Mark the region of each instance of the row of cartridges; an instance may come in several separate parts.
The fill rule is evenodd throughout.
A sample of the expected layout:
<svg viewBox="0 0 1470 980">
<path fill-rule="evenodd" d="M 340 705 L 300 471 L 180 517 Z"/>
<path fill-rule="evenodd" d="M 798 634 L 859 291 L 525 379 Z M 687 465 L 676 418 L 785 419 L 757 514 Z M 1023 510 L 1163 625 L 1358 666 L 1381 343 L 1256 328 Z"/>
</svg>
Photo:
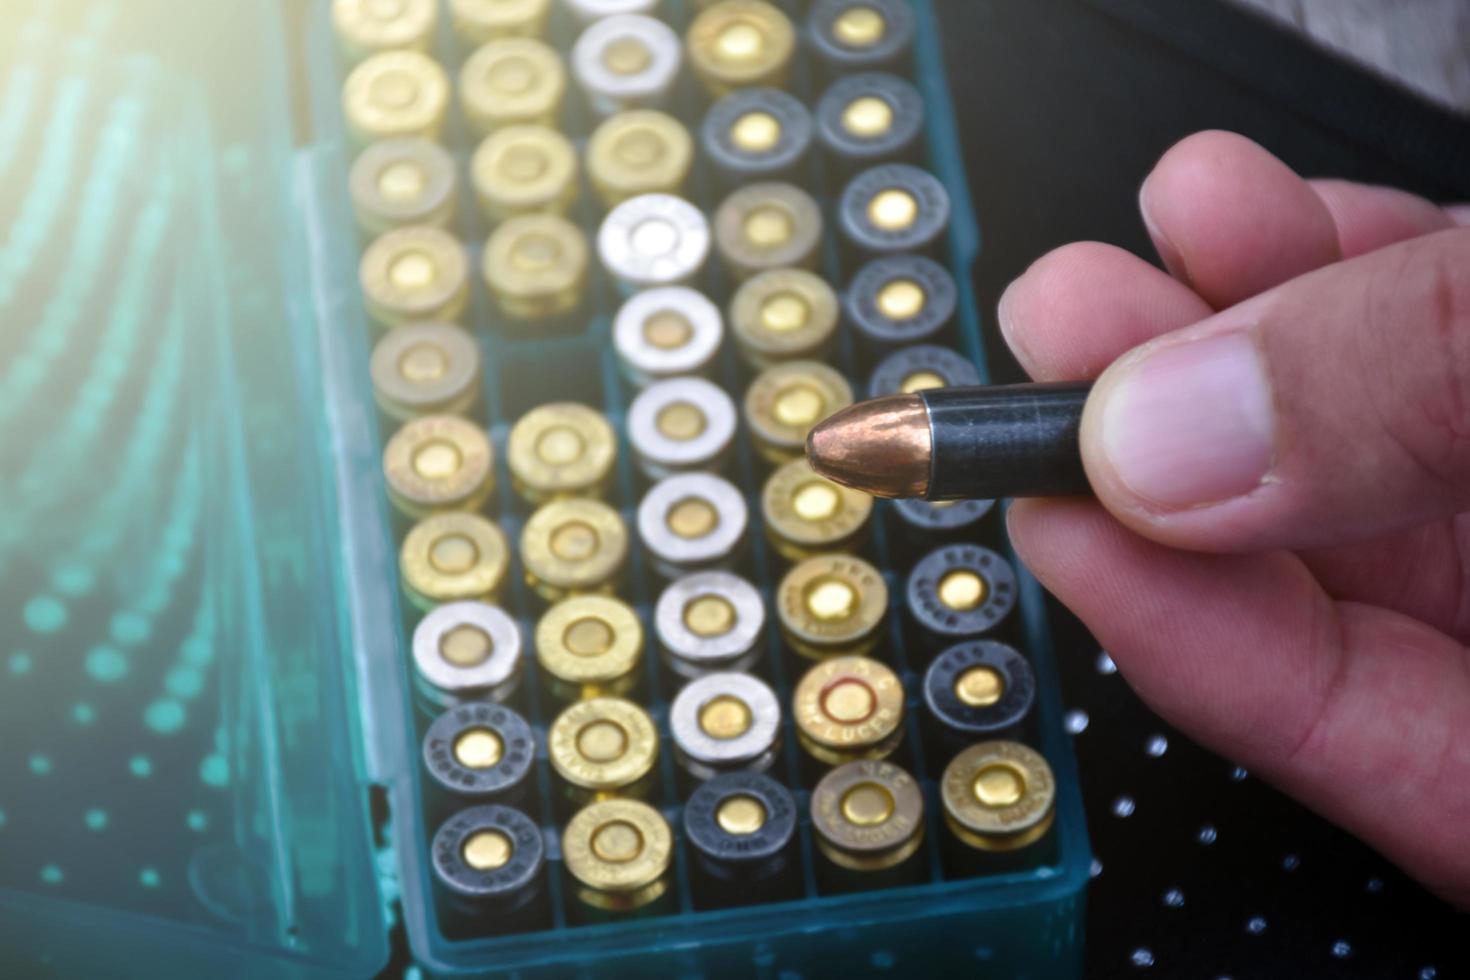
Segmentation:
<svg viewBox="0 0 1470 980">
<path fill-rule="evenodd" d="M 953 349 L 959 288 L 943 262 L 951 201 L 943 183 L 923 168 L 924 101 L 909 78 L 914 18 L 905 0 L 817 0 L 800 31 L 782 8 L 757 0 L 695 4 L 682 40 L 648 0 L 450 0 L 448 41 L 433 0 L 336 0 L 332 17 L 348 63 L 342 109 L 357 151 L 347 182 L 366 245 L 359 270 L 366 311 L 383 332 L 369 363 L 376 401 L 395 429 L 383 451 L 384 482 L 401 532 L 400 580 L 412 617 L 411 666 L 420 713 L 431 861 L 450 919 L 460 910 L 468 936 L 484 934 L 487 909 L 501 930 L 539 929 L 552 921 L 549 892 L 566 895 L 570 921 L 677 909 L 678 851 L 686 854 L 695 909 L 998 871 L 1048 834 L 1055 788 L 1047 761 L 1027 744 L 1037 683 L 1027 658 L 1002 640 L 1018 587 L 1005 558 L 975 542 L 991 502 L 900 502 L 881 514 L 870 498 L 817 477 L 801 454 L 810 427 L 855 399 L 849 378 L 834 366 L 846 332 L 873 395 L 979 381 L 973 364 Z M 476 333 L 472 251 L 456 232 L 488 229 L 477 261 L 496 350 L 584 334 L 605 304 L 593 256 L 615 295 L 607 342 L 628 402 L 595 409 L 585 391 L 550 390 L 512 418 L 485 406 L 486 373 L 502 377 Z M 943 807 L 941 858 L 926 853 L 925 785 Z M 628 600 L 631 567 L 650 596 L 646 620 Z M 818 270 L 835 261 L 852 272 L 841 296 Z M 819 188 L 832 184 L 838 236 L 828 235 Z M 434 49 L 457 52 L 456 93 Z M 565 885 L 547 889 L 548 866 L 559 860 Z M 813 110 L 792 92 L 821 88 Z M 744 385 L 739 406 L 717 379 Z M 803 859 L 802 834 L 809 834 L 818 857 Z M 764 568 L 785 569 L 764 592 Z M 634 465 L 620 471 L 620 436 Z M 739 363 L 724 361 L 727 331 Z"/>
</svg>

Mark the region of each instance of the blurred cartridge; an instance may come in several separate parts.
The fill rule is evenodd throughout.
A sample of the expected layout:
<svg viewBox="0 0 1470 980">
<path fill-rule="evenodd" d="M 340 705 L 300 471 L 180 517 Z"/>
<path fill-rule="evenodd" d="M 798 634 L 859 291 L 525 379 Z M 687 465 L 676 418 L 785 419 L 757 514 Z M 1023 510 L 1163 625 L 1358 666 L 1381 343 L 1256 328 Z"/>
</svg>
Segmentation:
<svg viewBox="0 0 1470 980">
<path fill-rule="evenodd" d="M 632 197 L 648 193 L 682 194 L 693 160 L 693 142 L 685 126 L 671 115 L 654 109 L 635 109 L 616 113 L 604 120 L 591 134 L 586 149 L 589 181 L 605 205 L 612 207 Z"/>
<path fill-rule="evenodd" d="M 840 655 L 870 653 L 879 642 L 888 602 L 888 589 L 878 568 L 860 558 L 846 555 L 818 555 L 801 561 L 789 570 L 778 585 L 775 602 L 784 637 L 796 654 L 816 659 Z"/>
<path fill-rule="evenodd" d="M 856 338 L 865 353 L 875 358 L 906 345 L 935 343 L 950 336 L 958 298 L 956 283 L 948 270 L 933 260 L 918 255 L 895 255 L 875 259 L 863 265 L 852 278 L 845 296 L 845 307 Z"/>
<path fill-rule="evenodd" d="M 501 608 L 480 602 L 462 601 L 442 605 L 427 613 L 414 630 L 412 641 L 416 688 L 427 704 L 445 707 L 472 700 L 507 701 L 517 692 L 523 671 L 522 638 L 516 622 Z"/>
<path fill-rule="evenodd" d="M 612 592 L 627 558 L 628 538 L 626 526 L 617 511 L 602 502 L 581 498 L 569 498 L 548 502 L 534 512 L 521 531 L 520 548 L 527 583 L 540 595 L 551 602 L 572 594 Z"/>
<path fill-rule="evenodd" d="M 908 252 L 940 255 L 950 216 L 950 200 L 943 184 L 928 172 L 906 163 L 888 163 L 867 169 L 856 175 L 843 190 L 838 207 L 838 219 L 853 262 L 863 257 Z"/>
<path fill-rule="evenodd" d="M 811 819 L 818 850 L 826 861 L 818 867 L 818 882 L 823 891 L 833 893 L 899 885 L 919 880 L 923 875 L 922 862 L 914 858 L 924 839 L 923 795 L 916 780 L 899 766 L 883 761 L 864 760 L 846 764 L 829 772 L 814 789 L 811 799 Z"/>
<path fill-rule="evenodd" d="M 796 459 L 775 470 L 767 479 L 762 492 L 762 511 L 767 537 L 781 556 L 796 561 L 821 553 L 857 551 L 865 543 L 873 506 L 873 497 L 834 483 L 816 474 L 805 459 Z"/>
<path fill-rule="evenodd" d="M 896 563 L 906 565 L 915 562 L 934 549 L 962 540 L 980 540 L 988 531 L 984 518 L 994 507 L 994 500 L 929 501 L 918 498 L 885 501 L 881 505 L 888 521 L 890 550 Z"/>
<path fill-rule="evenodd" d="M 440 604 L 464 600 L 479 600 L 492 603 L 498 599 L 507 576 L 510 559 L 506 538 L 498 526 L 481 515 L 459 512 L 433 514 L 416 523 L 405 537 L 400 552 L 400 579 L 406 596 L 415 607 L 427 611 Z"/>
<path fill-rule="evenodd" d="M 980 545 L 960 543 L 941 547 L 922 558 L 909 573 L 905 593 L 907 607 L 916 624 L 930 639 L 937 638 L 944 642 L 977 636 L 993 629 L 1004 620 L 1014 606 L 1017 598 L 1017 586 L 1015 574 L 1009 563 L 997 553 Z"/>
<path fill-rule="evenodd" d="M 636 460 L 644 473 L 654 480 L 679 472 L 697 469 L 714 470 L 720 468 L 732 444 L 736 430 L 736 409 L 728 394 L 710 381 L 693 377 L 669 379 L 652 384 L 637 396 L 629 407 L 626 424 L 629 441 Z"/>
<path fill-rule="evenodd" d="M 645 387 L 661 380 L 681 375 L 702 374 L 709 369 L 721 346 L 724 330 L 720 309 L 701 293 L 687 287 L 671 286 L 639 291 L 627 299 L 617 311 L 612 327 L 613 341 L 624 374 L 634 386 Z"/>
<path fill-rule="evenodd" d="M 683 809 L 684 836 L 693 851 L 692 877 L 695 907 L 703 909 L 777 901 L 798 897 L 801 886 L 799 866 L 795 854 L 797 803 L 791 791 L 767 775 L 744 771 L 721 774 L 694 790 Z"/>
<path fill-rule="evenodd" d="M 470 421 L 453 415 L 426 415 L 405 423 L 387 443 L 383 456 L 383 469 L 390 500 L 401 513 L 411 517 L 422 517 L 438 511 L 477 509 L 494 489 L 493 448 L 485 431 Z"/>
<path fill-rule="evenodd" d="M 448 6 L 455 31 L 463 45 L 472 48 L 496 39 L 511 37 L 535 37 L 543 34 L 552 0 L 448 0 Z"/>
<path fill-rule="evenodd" d="M 713 98 L 719 98 L 736 89 L 761 86 L 780 87 L 785 83 L 796 46 L 795 30 L 790 20 L 776 7 L 762 0 L 723 0 L 708 6 L 694 17 L 687 30 L 686 45 L 691 68 Z"/>
<path fill-rule="evenodd" d="M 677 35 L 665 23 L 648 16 L 630 14 L 605 17 L 585 29 L 575 43 L 571 56 L 572 70 L 594 115 L 606 116 L 624 109 L 661 106 L 668 100 L 681 63 L 681 52 Z"/>
<path fill-rule="evenodd" d="M 365 59 L 348 75 L 343 88 L 343 111 L 348 131 L 360 145 L 395 137 L 422 137 L 436 140 L 441 133 L 450 97 L 450 80 L 436 60 L 417 51 L 383 51 Z"/>
<path fill-rule="evenodd" d="M 816 361 L 798 360 L 778 364 L 764 370 L 753 380 L 746 393 L 744 401 L 744 416 L 756 448 L 767 461 L 779 464 L 801 456 L 804 452 L 806 437 L 811 428 L 831 414 L 853 403 L 852 390 L 846 379 L 834 368 Z"/>
<path fill-rule="evenodd" d="M 571 205 L 578 194 L 578 168 L 575 148 L 564 135 L 546 126 L 529 124 L 503 126 L 484 139 L 473 155 L 470 171 L 476 198 L 487 220 L 495 222 L 522 214 L 541 213 L 561 216 Z"/>
<path fill-rule="evenodd" d="M 660 0 L 564 0 L 564 5 L 575 20 L 584 26 L 606 17 L 627 14 L 636 14 L 656 16 L 660 5 Z"/>
<path fill-rule="evenodd" d="M 944 852 L 947 873 L 958 874 L 1003 870 L 1026 862 L 1022 852 L 1043 839 L 1055 822 L 1056 781 L 1046 758 L 1030 747 L 1014 741 L 995 740 L 975 744 L 956 755 L 945 769 L 939 788 L 949 835 Z"/>
<path fill-rule="evenodd" d="M 550 924 L 544 886 L 545 847 L 540 829 L 532 819 L 514 808 L 497 804 L 488 804 L 465 809 L 447 819 L 435 834 L 430 849 L 435 877 L 448 900 L 441 909 L 441 928 L 450 935 L 460 931 L 477 936 L 543 928 Z"/>
<path fill-rule="evenodd" d="M 975 386 L 981 383 L 979 372 L 971 361 L 952 349 L 928 344 L 920 344 L 896 350 L 883 359 L 874 370 L 869 380 L 868 397 L 876 398 L 899 393 L 910 394 L 925 390 L 957 386 Z"/>
<path fill-rule="evenodd" d="M 573 596 L 552 605 L 538 621 L 534 636 L 536 655 L 543 682 L 554 702 L 561 703 L 606 696 L 632 697 L 640 685 L 644 636 L 641 622 L 632 608 L 618 599 L 604 596 Z"/>
<path fill-rule="evenodd" d="M 811 195 L 792 184 L 764 182 L 743 186 L 724 199 L 714 214 L 713 229 L 715 243 L 723 262 L 733 278 L 741 280 L 766 270 L 814 264 L 822 237 L 821 210 Z"/>
<path fill-rule="evenodd" d="M 950 754 L 979 740 L 1018 733 L 1033 707 L 1036 697 L 1036 678 L 1030 663 L 1014 648 L 996 641 L 978 640 L 955 645 L 942 652 L 930 665 L 924 675 L 923 696 L 930 722 L 928 733 L 933 746 L 946 746 Z"/>
<path fill-rule="evenodd" d="M 365 250 L 359 266 L 359 278 L 367 311 L 376 322 L 385 327 L 421 320 L 457 321 L 465 311 L 469 294 L 469 264 L 463 245 L 457 238 L 441 228 L 415 225 L 392 229 L 379 236 Z"/>
<path fill-rule="evenodd" d="M 774 692 L 765 682 L 748 674 L 728 672 L 710 674 L 686 684 L 675 698 L 670 709 L 669 724 L 680 769 L 696 780 L 707 780 L 722 772 L 740 770 L 763 772 L 770 768 L 777 757 L 781 719 L 780 705 Z"/>
<path fill-rule="evenodd" d="M 562 798 L 577 806 L 612 797 L 641 798 L 650 790 L 658 753 L 658 734 L 650 717 L 642 708 L 630 701 L 614 697 L 599 697 L 572 703 L 557 716 L 548 732 L 548 752 Z"/>
<path fill-rule="evenodd" d="M 900 679 L 889 667 L 871 658 L 859 656 L 834 657 L 814 666 L 801 678 L 793 695 L 793 712 L 800 745 L 811 758 L 828 767 L 859 759 L 883 759 L 898 747 L 903 737 L 904 693 Z"/>
<path fill-rule="evenodd" d="M 665 664 L 677 675 L 687 680 L 720 671 L 728 672 L 752 670 L 764 651 L 765 607 L 761 595 L 747 580 L 730 572 L 706 571 L 682 576 L 667 586 L 658 598 L 654 613 L 655 627 Z"/>
<path fill-rule="evenodd" d="M 723 478 L 707 473 L 685 473 L 667 477 L 652 486 L 639 504 L 637 515 L 639 537 L 657 572 L 670 579 L 701 568 L 730 565 L 743 542 L 748 523 L 748 513 L 744 498 L 735 486 Z"/>
<path fill-rule="evenodd" d="M 887 161 L 913 161 L 919 157 L 919 144 L 924 124 L 924 104 L 919 92 L 910 82 L 893 75 L 875 72 L 866 72 L 843 77 L 828 88 L 819 100 L 815 112 L 816 135 L 823 148 L 829 171 L 839 178 L 847 178 L 864 168 Z"/>
<path fill-rule="evenodd" d="M 626 290 L 688 283 L 702 269 L 710 247 L 710 231 L 707 219 L 695 206 L 680 198 L 665 194 L 646 194 L 626 200 L 611 210 L 600 225 L 597 240 L 598 254 L 605 268 Z"/>
<path fill-rule="evenodd" d="M 829 356 L 833 347 L 839 318 L 839 302 L 830 285 L 820 276 L 802 269 L 786 268 L 760 272 L 742 283 L 731 299 L 729 310 L 730 327 L 738 350 L 747 362 L 758 370 L 779 362 L 799 359 L 820 360 Z"/>
<path fill-rule="evenodd" d="M 403 137 L 372 143 L 358 157 L 350 170 L 349 187 L 358 224 L 365 233 L 375 236 L 394 228 L 412 225 L 448 226 L 452 223 L 458 179 L 453 160 L 443 146 L 421 137 Z"/>
<path fill-rule="evenodd" d="M 482 379 L 480 348 L 467 332 L 451 323 L 421 322 L 394 327 L 379 339 L 372 353 L 370 368 L 376 402 L 386 416 L 401 421 L 428 414 L 458 415 L 468 413 L 478 398 Z"/>
<path fill-rule="evenodd" d="M 769 88 L 749 88 L 735 91 L 716 102 L 705 116 L 700 133 L 702 149 L 724 187 L 729 190 L 754 181 L 777 181 L 802 182 L 812 141 L 813 127 L 810 113 L 797 98 L 779 89 Z"/>
<path fill-rule="evenodd" d="M 817 62 L 829 76 L 850 72 L 882 70 L 903 73 L 910 67 L 914 32 L 913 13 L 907 0 L 816 0 L 808 15 L 808 38 Z"/>
<path fill-rule="evenodd" d="M 478 802 L 497 802 L 515 805 L 524 800 L 535 758 L 535 740 L 530 726 L 521 715 L 501 704 L 473 701 L 455 706 L 436 718 L 425 734 L 422 745 L 422 757 L 426 770 L 439 789 L 453 798 Z"/>
<path fill-rule="evenodd" d="M 581 320 L 572 316 L 586 298 L 589 259 L 587 242 L 581 228 L 565 218 L 548 214 L 525 214 L 505 220 L 491 234 L 483 255 L 482 270 L 489 292 L 513 333 L 541 329 L 561 331 L 583 326 Z"/>
<path fill-rule="evenodd" d="M 333 26 L 340 48 L 347 59 L 354 61 L 379 52 L 400 49 L 426 50 L 430 44 L 437 20 L 437 0 L 333 0 L 331 13 Z"/>
<path fill-rule="evenodd" d="M 593 408 L 576 402 L 555 402 L 541 405 L 527 412 L 512 426 L 507 443 L 507 461 L 515 488 L 524 499 L 533 504 L 564 496 L 600 497 L 608 486 L 616 462 L 617 446 L 616 435 L 606 418 Z"/>
<path fill-rule="evenodd" d="M 569 911 L 574 921 L 596 920 L 611 915 L 622 916 L 637 912 L 656 913 L 671 903 L 672 832 L 663 816 L 655 808 L 636 800 L 612 799 L 590 804 L 571 818 L 562 835 L 561 846 L 574 904 Z"/>
<path fill-rule="evenodd" d="M 534 124 L 555 128 L 566 89 L 566 71 L 559 54 L 542 41 L 518 37 L 493 40 L 485 44 L 466 59 L 460 71 L 459 98 L 465 120 L 473 131 L 483 135 L 503 126 L 515 124 Z"/>
</svg>

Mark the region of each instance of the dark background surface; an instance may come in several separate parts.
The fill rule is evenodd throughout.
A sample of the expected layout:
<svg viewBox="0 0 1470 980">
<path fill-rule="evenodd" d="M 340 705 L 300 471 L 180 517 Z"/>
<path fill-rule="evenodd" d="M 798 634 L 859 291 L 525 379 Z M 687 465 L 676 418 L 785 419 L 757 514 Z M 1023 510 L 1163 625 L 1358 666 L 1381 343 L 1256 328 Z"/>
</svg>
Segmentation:
<svg viewBox="0 0 1470 980">
<path fill-rule="evenodd" d="M 1211 0 L 949 0 L 938 4 L 947 44 L 946 59 L 983 241 L 975 277 L 984 309 L 991 309 L 1004 286 L 1045 250 L 1075 239 L 1103 240 L 1155 258 L 1136 210 L 1136 188 L 1157 157 L 1177 139 L 1202 128 L 1240 131 L 1270 148 L 1300 172 L 1402 186 L 1441 201 L 1470 201 L 1470 126 L 1331 58 L 1264 21 Z M 1096 863 L 1088 901 L 1087 943 L 1089 976 L 1449 978 L 1470 976 L 1470 919 L 1429 895 L 1368 849 L 1228 762 L 1192 744 L 1142 705 L 1084 629 L 1058 607 L 1054 618 L 1065 699 L 1075 737 Z M 1013 361 L 994 349 L 991 364 L 1000 381 L 1020 379 Z"/>
</svg>

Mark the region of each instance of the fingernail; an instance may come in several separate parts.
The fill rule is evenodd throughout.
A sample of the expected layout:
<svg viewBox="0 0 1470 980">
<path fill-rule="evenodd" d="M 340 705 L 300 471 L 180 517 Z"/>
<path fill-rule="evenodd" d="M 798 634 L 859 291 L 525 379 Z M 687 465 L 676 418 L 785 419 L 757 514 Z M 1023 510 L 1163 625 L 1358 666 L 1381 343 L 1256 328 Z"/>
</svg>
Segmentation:
<svg viewBox="0 0 1470 980">
<path fill-rule="evenodd" d="M 998 325 L 1003 337 L 1012 351 L 1016 353 L 1019 358 L 1024 359 L 1024 350 L 1020 343 L 1020 339 L 1015 327 L 1014 311 L 1012 297 L 1019 278 L 1007 286 L 998 300 L 996 314 Z"/>
<path fill-rule="evenodd" d="M 1470 204 L 1460 204 L 1448 206 L 1444 209 L 1457 224 L 1470 226 Z"/>
<path fill-rule="evenodd" d="M 1100 430 L 1102 452 L 1116 475 L 1134 494 L 1156 504 L 1176 508 L 1222 501 L 1249 492 L 1261 483 L 1273 457 L 1273 414 L 1269 386 L 1259 352 L 1246 332 L 1236 332 L 1162 346 L 1123 368 L 1124 374 L 1105 388 Z"/>
<path fill-rule="evenodd" d="M 1150 174 L 1140 187 L 1138 203 L 1141 216 L 1147 230 L 1167 270 L 1178 279 L 1188 284 L 1190 280 L 1189 273 L 1180 251 L 1162 230 L 1161 226 L 1156 217 L 1150 188 L 1154 176 Z"/>
</svg>

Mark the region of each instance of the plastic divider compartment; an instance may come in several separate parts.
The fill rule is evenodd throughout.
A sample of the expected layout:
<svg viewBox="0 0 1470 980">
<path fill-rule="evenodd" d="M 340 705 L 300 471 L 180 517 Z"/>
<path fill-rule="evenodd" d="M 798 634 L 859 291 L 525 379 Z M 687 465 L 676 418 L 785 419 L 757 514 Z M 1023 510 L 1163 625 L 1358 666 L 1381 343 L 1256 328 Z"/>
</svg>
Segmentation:
<svg viewBox="0 0 1470 980">
<path fill-rule="evenodd" d="M 1022 571 L 1020 609 L 1028 653 L 1039 677 L 1038 744 L 1054 768 L 1058 786 L 1055 846 L 1035 868 L 981 877 L 945 878 L 938 846 L 946 830 L 932 779 L 926 777 L 925 881 L 913 887 L 819 896 L 815 883 L 816 851 L 805 816 L 800 830 L 804 898 L 785 903 L 696 912 L 692 908 L 684 843 L 677 840 L 674 913 L 595 925 L 567 924 L 556 833 L 547 807 L 528 806 L 549 841 L 547 874 L 555 921 L 546 931 L 450 940 L 437 918 L 422 795 L 428 787 L 419 770 L 418 741 L 426 723 L 412 709 L 407 634 L 395 597 L 396 553 L 378 460 L 380 440 L 366 365 L 373 336 L 359 302 L 355 275 L 358 242 L 346 193 L 345 175 L 350 156 L 338 109 L 341 77 L 325 12 L 318 11 L 306 25 L 317 139 L 309 164 L 316 282 L 329 393 L 342 472 L 339 487 L 354 604 L 372 752 L 390 794 L 404 918 L 416 959 L 435 973 L 599 967 L 659 974 L 696 970 L 714 974 L 765 971 L 902 968 L 972 957 L 976 968 L 1059 977 L 1080 971 L 1082 898 L 1090 861 L 1070 740 L 1065 735 L 1040 588 Z M 483 287 L 478 281 L 467 320 L 486 351 L 485 418 L 499 451 L 509 426 L 524 408 L 551 397 L 594 401 L 619 431 L 621 458 L 611 501 L 631 524 L 639 490 L 621 425 L 629 398 L 606 337 L 617 297 L 598 273 L 592 286 L 593 312 L 584 334 L 540 342 L 504 338 L 495 332 Z M 958 318 L 962 350 L 984 370 L 980 319 L 969 271 L 980 249 L 939 54 L 938 25 L 927 0 L 916 0 L 916 82 L 925 98 L 927 167 L 943 181 L 954 205 L 946 251 L 961 294 Z M 922 761 L 919 684 L 923 663 L 904 652 L 901 629 L 902 567 L 890 566 L 883 522 L 875 515 L 873 546 L 895 597 L 890 616 L 891 662 L 905 679 L 908 762 Z M 751 506 L 749 538 L 756 583 L 768 602 L 783 567 L 767 546 L 760 525 L 759 493 L 763 475 L 743 434 L 730 473 Z M 661 774 L 654 798 L 679 836 L 679 804 L 665 719 L 672 686 L 659 671 L 649 629 L 647 704 L 662 734 Z M 539 361 L 597 367 L 601 390 L 578 393 L 560 386 L 550 394 L 526 388 L 524 367 Z M 515 499 L 500 451 L 497 495 L 485 510 L 515 539 L 525 508 Z M 656 589 L 645 580 L 646 560 L 636 543 L 622 596 L 636 606 L 647 627 Z M 468 192 L 462 192 L 458 218 L 473 260 L 477 260 L 486 232 Z M 767 666 L 786 705 L 793 683 L 772 615 Z M 529 631 L 537 611 L 515 563 L 505 604 Z M 795 735 L 788 709 L 783 732 L 788 764 L 773 773 L 794 788 L 798 785 Z M 728 342 L 715 376 L 738 399 L 736 356 Z M 823 272 L 839 290 L 852 270 L 839 268 L 831 235 Z M 851 337 L 843 338 L 836 361 L 858 388 Z M 542 742 L 535 776 L 543 801 L 549 800 L 550 774 Z M 692 128 L 699 121 L 692 94 L 684 94 L 673 108 Z M 540 738 L 550 720 L 533 693 L 526 707 Z M 716 202 L 698 170 L 690 194 L 706 210 Z M 586 187 L 574 217 L 591 232 L 596 220 Z M 463 166 L 472 147 L 451 126 L 450 142 Z M 815 94 L 801 67 L 792 86 L 808 100 Z M 829 224 L 835 187 L 826 187 L 821 199 Z M 445 26 L 438 43 L 441 54 L 454 50 Z M 537 682 L 533 659 L 523 684 L 534 692 Z M 679 5 L 670 4 L 676 26 L 687 22 Z M 720 283 L 721 272 L 709 271 L 703 284 Z M 804 814 L 809 794 L 797 790 Z"/>
</svg>

